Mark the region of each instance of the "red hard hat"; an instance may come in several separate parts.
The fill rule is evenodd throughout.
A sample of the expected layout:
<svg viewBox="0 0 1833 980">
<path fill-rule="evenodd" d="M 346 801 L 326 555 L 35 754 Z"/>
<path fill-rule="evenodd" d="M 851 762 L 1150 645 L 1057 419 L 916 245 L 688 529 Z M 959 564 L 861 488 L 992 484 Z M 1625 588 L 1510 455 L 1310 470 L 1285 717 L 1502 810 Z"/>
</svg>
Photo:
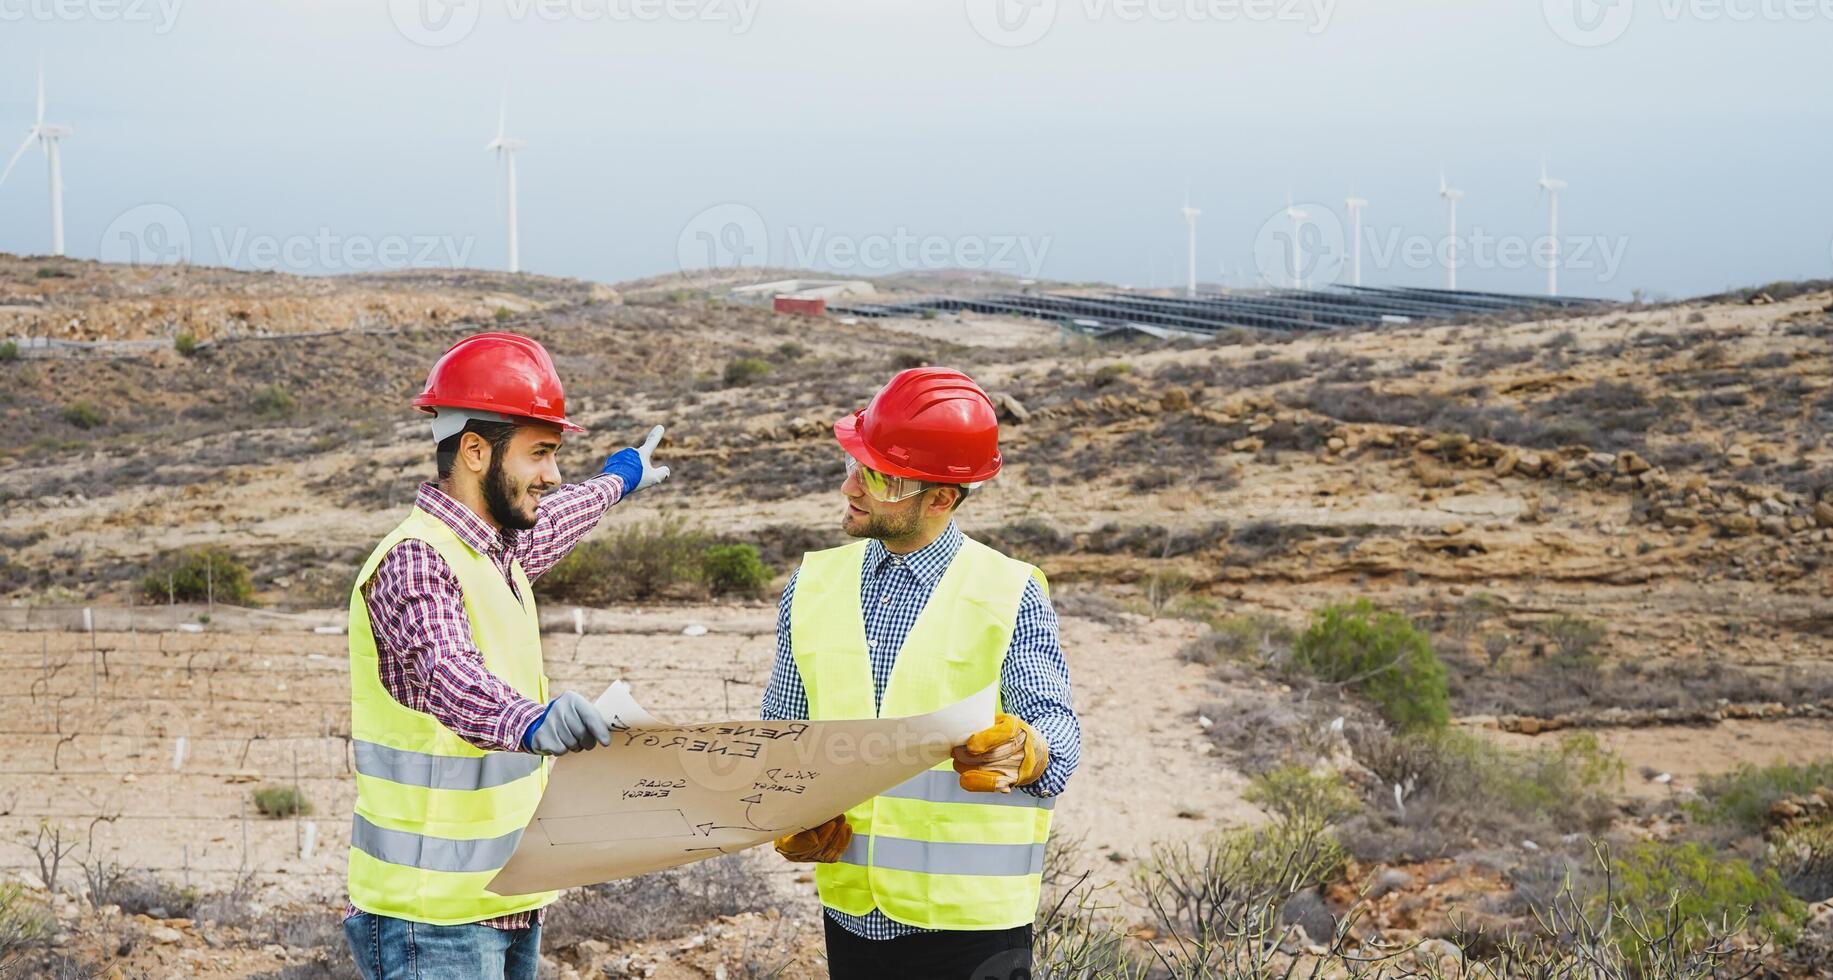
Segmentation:
<svg viewBox="0 0 1833 980">
<path fill-rule="evenodd" d="M 835 434 L 843 449 L 866 465 L 885 474 L 948 484 L 974 484 L 992 478 L 1000 468 L 997 416 L 991 399 L 970 378 L 958 371 L 938 368 L 915 368 L 898 373 L 863 409 L 834 423 Z"/>
<path fill-rule="evenodd" d="M 469 336 L 455 343 L 432 367 L 425 390 L 412 401 L 414 406 L 432 415 L 438 406 L 491 412 L 537 420 L 580 433 L 586 430 L 566 420 L 563 388 L 548 352 L 534 339 L 511 333 L 494 332 Z"/>
</svg>

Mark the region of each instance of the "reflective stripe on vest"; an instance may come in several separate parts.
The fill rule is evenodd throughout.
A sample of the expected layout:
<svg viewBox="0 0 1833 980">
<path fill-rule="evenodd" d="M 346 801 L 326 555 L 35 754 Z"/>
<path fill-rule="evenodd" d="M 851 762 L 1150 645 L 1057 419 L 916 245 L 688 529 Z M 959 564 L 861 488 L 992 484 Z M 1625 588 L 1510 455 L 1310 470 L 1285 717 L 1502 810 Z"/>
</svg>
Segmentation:
<svg viewBox="0 0 1833 980">
<path fill-rule="evenodd" d="M 953 767 L 944 763 L 847 812 L 855 836 L 840 862 L 816 866 L 816 879 L 824 905 L 855 916 L 877 909 L 895 921 L 928 929 L 991 930 L 1030 924 L 1035 917 L 1053 801 L 1022 793 L 972 793 L 961 789 Z M 997 682 L 1027 583 L 1041 572 L 965 538 L 896 656 L 882 701 L 876 709 L 859 595 L 866 543 L 806 555 L 798 577 L 791 613 L 791 652 L 806 690 L 812 720 L 919 714 L 943 707 Z"/>
<path fill-rule="evenodd" d="M 513 853 L 522 833 L 520 829 L 494 838 L 474 839 L 451 839 L 380 827 L 357 814 L 353 816 L 352 847 L 382 862 L 440 872 L 494 872 L 505 865 Z"/>
<path fill-rule="evenodd" d="M 924 841 L 874 835 L 862 837 L 855 835 L 839 860 L 843 863 L 915 872 L 968 875 L 1013 876 L 1041 874 L 1044 866 L 1046 844 L 979 844 Z"/>
<path fill-rule="evenodd" d="M 545 759 L 531 754 L 481 751 L 445 728 L 430 715 L 401 706 L 381 685 L 376 644 L 362 590 L 385 555 L 401 541 L 415 538 L 433 547 L 458 579 L 473 640 L 487 668 L 516 691 L 533 700 L 547 701 L 536 610 L 528 580 L 518 564 L 510 566 L 515 592 L 491 559 L 472 550 L 444 522 L 416 508 L 374 551 L 360 573 L 350 599 L 351 731 L 355 755 L 357 792 L 349 858 L 349 893 L 353 905 L 372 913 L 437 925 L 456 925 L 534 909 L 553 901 L 558 892 L 503 896 L 484 888 L 508 859 L 540 800 L 549 770 Z"/>
<path fill-rule="evenodd" d="M 491 752 L 476 758 L 451 757 L 394 748 L 374 742 L 353 739 L 356 772 L 392 782 L 437 789 L 473 790 L 494 787 L 533 775 L 542 770 L 543 758 L 529 753 Z"/>
</svg>

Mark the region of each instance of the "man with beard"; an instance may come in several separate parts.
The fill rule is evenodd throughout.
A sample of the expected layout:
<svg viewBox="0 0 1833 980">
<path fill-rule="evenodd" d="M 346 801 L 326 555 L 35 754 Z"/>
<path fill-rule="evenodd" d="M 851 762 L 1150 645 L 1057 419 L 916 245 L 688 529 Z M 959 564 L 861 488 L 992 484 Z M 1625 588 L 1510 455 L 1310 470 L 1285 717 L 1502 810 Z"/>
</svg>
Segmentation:
<svg viewBox="0 0 1833 980">
<path fill-rule="evenodd" d="M 1016 980 L 1030 977 L 1031 939 L 1052 806 L 1077 764 L 1081 734 L 1043 573 L 962 535 L 953 511 L 1000 468 L 995 408 L 985 393 L 959 371 L 923 368 L 901 372 L 862 410 L 834 425 L 846 458 L 844 531 L 862 542 L 806 555 L 779 603 L 776 663 L 762 702 L 765 719 L 833 719 L 906 716 L 935 710 L 998 682 L 996 723 L 953 751 L 955 758 L 820 825 L 777 840 L 777 850 L 791 861 L 816 861 L 831 977 L 846 980 Z"/>
<path fill-rule="evenodd" d="M 484 887 L 510 856 L 544 789 L 550 757 L 610 744 L 610 729 L 591 701 L 572 691 L 552 697 L 544 671 L 537 613 L 530 583 L 564 557 L 614 502 L 668 478 L 669 470 L 650 461 L 664 428 L 655 426 L 642 446 L 612 454 L 598 477 L 562 487 L 556 459 L 565 432 L 585 431 L 566 419 L 562 387 L 548 353 L 537 341 L 514 334 L 485 333 L 460 340 L 435 364 L 414 406 L 432 415 L 438 480 L 420 486 L 412 513 L 376 547 L 358 575 L 349 604 L 353 744 L 357 786 L 344 929 L 365 980 L 414 977 L 482 977 L 535 980 L 542 911 L 558 894 L 496 895 Z"/>
</svg>

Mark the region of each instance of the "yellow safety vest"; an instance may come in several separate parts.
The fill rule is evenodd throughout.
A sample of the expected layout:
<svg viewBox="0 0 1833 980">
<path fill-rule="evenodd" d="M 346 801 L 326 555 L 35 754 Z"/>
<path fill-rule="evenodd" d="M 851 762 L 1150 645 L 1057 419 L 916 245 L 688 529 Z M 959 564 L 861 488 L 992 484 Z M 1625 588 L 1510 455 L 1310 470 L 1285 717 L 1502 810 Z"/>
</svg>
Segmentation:
<svg viewBox="0 0 1833 980">
<path fill-rule="evenodd" d="M 482 751 L 464 741 L 428 714 L 403 707 L 384 689 L 378 674 L 377 649 L 362 589 L 386 554 L 402 540 L 417 539 L 432 545 L 459 579 L 474 642 L 487 668 L 521 694 L 544 703 L 548 697 L 536 611 L 529 582 L 518 563 L 511 566 L 520 602 L 490 559 L 470 548 L 445 522 L 417 508 L 376 547 L 360 573 L 350 599 L 349 622 L 353 741 L 357 789 L 348 872 L 351 904 L 367 912 L 437 925 L 462 924 L 538 908 L 553 901 L 559 892 L 496 896 L 484 886 L 508 860 L 542 796 L 549 766 L 543 757 L 527 753 Z"/>
<path fill-rule="evenodd" d="M 927 929 L 992 930 L 1031 924 L 1036 914 L 1053 800 L 1024 793 L 976 793 L 962 790 L 948 761 L 846 812 L 855 836 L 839 862 L 817 865 L 816 878 L 823 905 L 857 917 L 877 908 L 896 921 Z M 904 716 L 936 710 L 998 682 L 1028 579 L 1046 583 L 1040 570 L 965 538 L 897 655 L 878 711 L 859 598 L 866 542 L 804 555 L 791 607 L 791 647 L 814 720 Z"/>
</svg>

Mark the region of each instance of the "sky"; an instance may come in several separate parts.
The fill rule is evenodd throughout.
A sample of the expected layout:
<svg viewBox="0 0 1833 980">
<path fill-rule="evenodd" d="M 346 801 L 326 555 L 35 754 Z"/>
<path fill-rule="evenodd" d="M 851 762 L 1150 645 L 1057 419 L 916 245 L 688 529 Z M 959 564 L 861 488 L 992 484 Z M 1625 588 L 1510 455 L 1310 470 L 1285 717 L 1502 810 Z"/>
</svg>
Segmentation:
<svg viewBox="0 0 1833 980">
<path fill-rule="evenodd" d="M 1367 285 L 1443 285 L 1453 255 L 1461 288 L 1542 293 L 1557 242 L 1560 293 L 1611 298 L 1693 296 L 1777 279 L 1833 276 L 1833 58 L 1833 0 L 548 0 L 0 0 L 0 152 L 10 155 L 33 124 L 35 73 L 42 60 L 48 89 L 47 121 L 75 129 L 60 145 L 68 255 L 117 261 L 176 261 L 319 274 L 411 266 L 506 266 L 505 163 L 487 150 L 506 91 L 508 135 L 526 142 L 516 156 L 521 269 L 608 282 L 729 265 L 798 265 L 846 277 L 961 266 L 1036 278 L 1149 286 L 1182 285 L 1187 273 L 1185 199 L 1196 210 L 1196 278 L 1229 285 L 1349 283 L 1358 251 Z M 0 189 L 0 251 L 41 255 L 52 247 L 47 161 L 33 144 Z M 1557 239 L 1539 181 L 1543 159 L 1561 189 Z M 1452 240 L 1440 172 L 1462 196 Z M 1357 238 L 1344 201 L 1367 199 Z"/>
</svg>

